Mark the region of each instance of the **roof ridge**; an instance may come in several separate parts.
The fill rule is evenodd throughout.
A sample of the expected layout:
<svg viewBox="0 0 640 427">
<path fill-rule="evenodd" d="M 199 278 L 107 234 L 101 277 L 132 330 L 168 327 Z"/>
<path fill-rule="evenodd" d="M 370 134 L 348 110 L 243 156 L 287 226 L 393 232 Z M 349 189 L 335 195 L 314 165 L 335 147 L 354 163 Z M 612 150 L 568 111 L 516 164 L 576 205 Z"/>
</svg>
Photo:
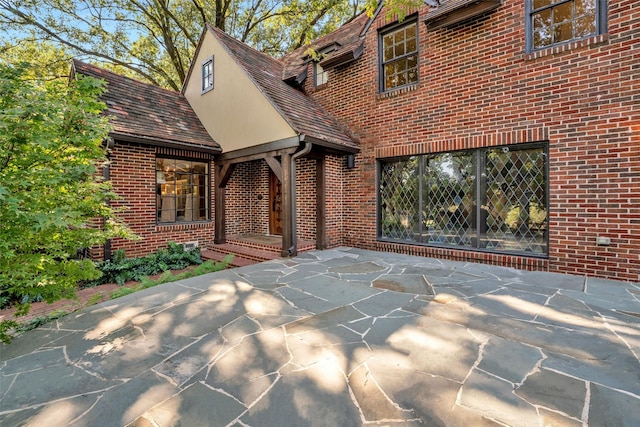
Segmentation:
<svg viewBox="0 0 640 427">
<path fill-rule="evenodd" d="M 281 61 L 277 58 L 275 58 L 265 53 L 234 37 L 217 27 L 208 22 L 204 24 L 212 30 L 221 35 L 231 40 L 236 43 L 242 44 L 244 48 L 248 48 L 258 54 L 280 65 L 283 65 Z"/>
<path fill-rule="evenodd" d="M 173 94 L 180 94 L 180 92 L 171 89 L 165 88 L 156 84 L 149 82 L 137 79 L 121 74 L 115 72 L 105 68 L 80 60 L 76 58 L 71 58 L 75 68 L 76 63 L 82 64 L 84 66 L 89 67 L 101 73 L 108 73 L 115 77 L 124 79 L 132 81 L 138 84 L 142 84 L 153 88 L 159 90 Z"/>
</svg>

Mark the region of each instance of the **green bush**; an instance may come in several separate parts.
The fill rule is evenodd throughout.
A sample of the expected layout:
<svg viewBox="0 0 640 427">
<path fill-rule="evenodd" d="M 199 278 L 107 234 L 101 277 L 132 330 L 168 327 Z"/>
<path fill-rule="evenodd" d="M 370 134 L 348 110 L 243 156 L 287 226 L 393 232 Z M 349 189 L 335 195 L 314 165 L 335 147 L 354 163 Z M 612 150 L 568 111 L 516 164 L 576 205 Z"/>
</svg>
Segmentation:
<svg viewBox="0 0 640 427">
<path fill-rule="evenodd" d="M 107 283 L 116 283 L 121 286 L 128 281 L 141 281 L 144 277 L 156 274 L 170 270 L 178 270 L 186 268 L 192 265 L 197 265 L 202 264 L 200 249 L 197 247 L 189 250 L 185 250 L 183 245 L 169 242 L 168 248 L 162 249 L 155 253 L 139 258 L 126 258 L 124 250 L 118 250 L 113 253 L 112 259 L 102 262 L 96 264 L 97 269 L 102 272 L 102 276 L 97 279 L 82 284 L 81 287 L 89 287 L 96 286 Z"/>
</svg>

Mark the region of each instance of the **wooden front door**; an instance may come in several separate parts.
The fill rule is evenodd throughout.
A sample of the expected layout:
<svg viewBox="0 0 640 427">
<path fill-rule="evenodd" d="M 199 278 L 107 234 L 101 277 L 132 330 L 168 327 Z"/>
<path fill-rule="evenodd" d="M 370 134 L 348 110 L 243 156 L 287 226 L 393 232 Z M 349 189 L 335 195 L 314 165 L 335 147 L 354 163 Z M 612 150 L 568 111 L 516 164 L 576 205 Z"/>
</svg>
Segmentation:
<svg viewBox="0 0 640 427">
<path fill-rule="evenodd" d="M 270 208 L 269 217 L 269 233 L 273 235 L 282 235 L 282 190 L 281 183 L 273 172 L 270 170 L 269 179 L 269 204 Z"/>
</svg>

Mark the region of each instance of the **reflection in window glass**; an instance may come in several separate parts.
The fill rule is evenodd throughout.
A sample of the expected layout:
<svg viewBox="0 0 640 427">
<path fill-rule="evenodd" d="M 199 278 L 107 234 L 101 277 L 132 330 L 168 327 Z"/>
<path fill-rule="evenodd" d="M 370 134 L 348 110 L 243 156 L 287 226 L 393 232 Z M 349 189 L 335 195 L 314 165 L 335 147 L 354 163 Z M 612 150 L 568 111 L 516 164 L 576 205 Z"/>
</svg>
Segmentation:
<svg viewBox="0 0 640 427">
<path fill-rule="evenodd" d="M 163 223 L 199 221 L 209 220 L 209 206 L 208 202 L 209 186 L 209 163 L 200 161 L 182 160 L 167 158 L 156 158 L 156 167 L 157 221 Z"/>
<path fill-rule="evenodd" d="M 380 161 L 379 198 L 379 237 L 391 241 L 502 252 L 547 255 L 547 196 L 546 153 L 544 145 L 531 146 L 505 147 L 446 153 Z"/>
<path fill-rule="evenodd" d="M 314 62 L 314 66 L 315 86 L 320 86 L 327 83 L 328 81 L 328 71 L 323 69 L 323 68 L 318 62 Z"/>
<path fill-rule="evenodd" d="M 208 91 L 213 89 L 213 82 L 214 84 L 213 76 L 214 78 L 213 69 L 213 57 L 211 57 L 202 64 L 202 92 Z"/>
<path fill-rule="evenodd" d="M 416 23 L 415 21 L 385 33 L 381 34 L 381 54 L 382 92 L 391 89 L 414 83 L 418 81 L 418 54 L 417 31 Z"/>
<path fill-rule="evenodd" d="M 529 4 L 531 8 L 529 13 L 532 49 L 538 49 L 594 35 L 605 30 L 598 28 L 598 17 L 605 14 L 606 6 L 606 1 L 590 0 L 534 0 Z"/>
</svg>

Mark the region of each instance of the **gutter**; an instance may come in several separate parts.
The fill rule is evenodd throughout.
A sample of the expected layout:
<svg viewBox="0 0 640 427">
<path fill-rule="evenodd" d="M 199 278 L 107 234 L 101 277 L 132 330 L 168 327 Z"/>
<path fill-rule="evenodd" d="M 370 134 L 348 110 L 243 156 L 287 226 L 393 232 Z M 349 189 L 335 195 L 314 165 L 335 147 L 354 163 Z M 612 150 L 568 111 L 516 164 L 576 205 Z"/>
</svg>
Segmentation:
<svg viewBox="0 0 640 427">
<path fill-rule="evenodd" d="M 219 147 L 213 146 L 209 146 L 164 139 L 155 137 L 124 134 L 112 132 L 110 135 L 111 139 L 127 142 L 137 143 L 154 146 L 181 149 L 192 151 L 208 153 L 215 155 L 220 154 L 223 150 Z"/>
</svg>

